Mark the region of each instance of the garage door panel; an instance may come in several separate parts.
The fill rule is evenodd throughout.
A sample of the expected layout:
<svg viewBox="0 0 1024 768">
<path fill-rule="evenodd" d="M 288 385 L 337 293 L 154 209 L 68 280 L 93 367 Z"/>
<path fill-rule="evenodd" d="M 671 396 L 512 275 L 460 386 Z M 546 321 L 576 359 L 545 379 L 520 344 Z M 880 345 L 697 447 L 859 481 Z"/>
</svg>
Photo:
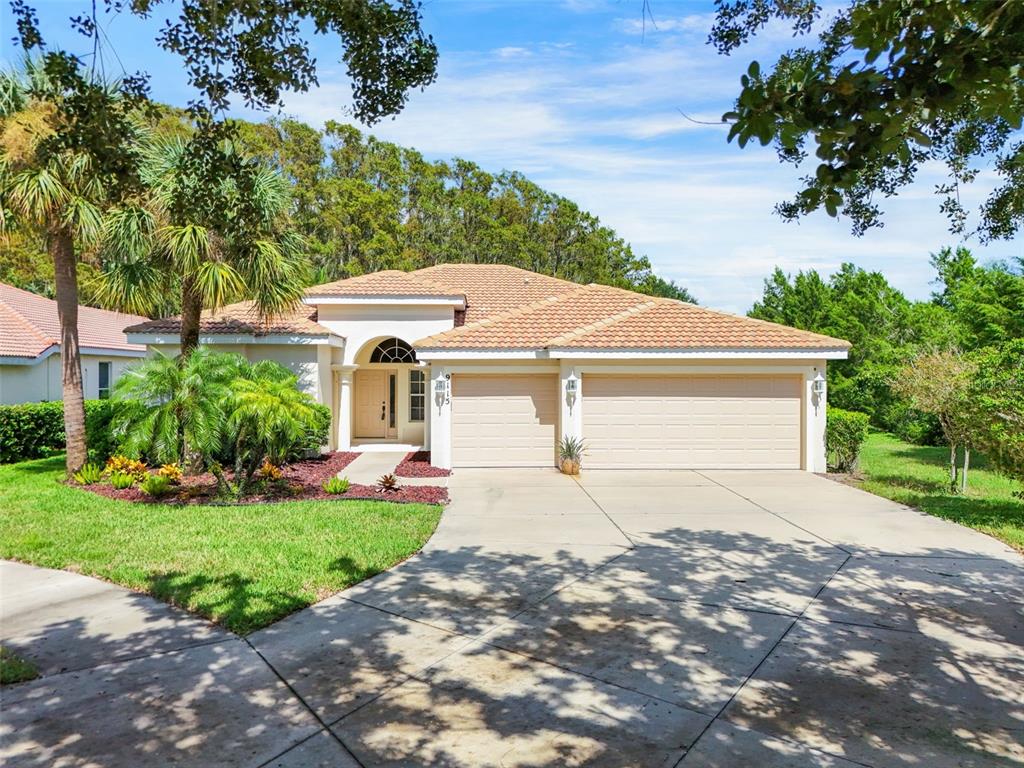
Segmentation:
<svg viewBox="0 0 1024 768">
<path fill-rule="evenodd" d="M 457 374 L 452 377 L 452 437 L 453 467 L 482 466 L 551 466 L 555 460 L 555 445 L 558 419 L 557 378 L 554 374 L 530 375 L 481 375 Z"/>
<path fill-rule="evenodd" d="M 587 375 L 583 377 L 583 427 L 587 467 L 756 468 L 800 468 L 801 376 L 612 376 Z"/>
</svg>

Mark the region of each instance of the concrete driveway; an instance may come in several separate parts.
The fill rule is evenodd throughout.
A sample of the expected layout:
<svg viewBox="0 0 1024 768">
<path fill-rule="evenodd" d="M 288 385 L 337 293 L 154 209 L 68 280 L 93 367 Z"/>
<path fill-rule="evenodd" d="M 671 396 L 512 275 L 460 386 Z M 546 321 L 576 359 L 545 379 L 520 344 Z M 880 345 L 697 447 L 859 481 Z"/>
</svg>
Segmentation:
<svg viewBox="0 0 1024 768">
<path fill-rule="evenodd" d="M 4 643 L 33 649 L 48 676 L 3 692 L 3 752 L 5 765 L 178 765 L 737 766 L 1024 766 L 1024 569 L 1021 558 L 993 539 L 818 477 L 796 472 L 586 472 L 579 481 L 541 470 L 462 470 L 451 478 L 452 503 L 424 551 L 404 564 L 244 639 L 228 636 L 146 598 L 126 593 L 83 601 L 57 600 L 42 612 L 26 591 L 36 579 L 3 569 Z M 119 601 L 136 619 L 95 619 Z"/>
</svg>

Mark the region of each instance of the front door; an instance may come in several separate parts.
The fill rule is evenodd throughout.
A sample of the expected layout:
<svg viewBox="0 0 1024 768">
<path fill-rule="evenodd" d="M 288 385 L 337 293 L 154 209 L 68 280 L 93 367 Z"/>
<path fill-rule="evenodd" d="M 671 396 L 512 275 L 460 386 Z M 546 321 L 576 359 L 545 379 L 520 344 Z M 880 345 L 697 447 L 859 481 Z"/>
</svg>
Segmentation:
<svg viewBox="0 0 1024 768">
<path fill-rule="evenodd" d="M 355 437 L 383 438 L 387 436 L 388 422 L 388 372 L 381 370 L 362 370 L 355 373 Z"/>
</svg>

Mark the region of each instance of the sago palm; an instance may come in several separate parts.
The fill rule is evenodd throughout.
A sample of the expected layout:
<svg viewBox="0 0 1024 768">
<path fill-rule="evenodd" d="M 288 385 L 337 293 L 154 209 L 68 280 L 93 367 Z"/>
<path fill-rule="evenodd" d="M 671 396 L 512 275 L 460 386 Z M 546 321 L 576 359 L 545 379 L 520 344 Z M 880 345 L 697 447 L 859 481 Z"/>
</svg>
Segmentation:
<svg viewBox="0 0 1024 768">
<path fill-rule="evenodd" d="M 207 462 L 222 447 L 227 413 L 225 407 L 231 395 L 231 383 L 248 365 L 240 355 L 213 352 L 201 346 L 179 361 L 158 351 L 150 358 L 128 369 L 115 385 L 113 395 L 117 408 L 112 423 L 112 432 L 122 451 L 132 456 L 144 455 L 152 461 L 163 463 L 183 461 L 191 465 Z"/>
<path fill-rule="evenodd" d="M 63 147 L 60 136 L 68 131 L 68 117 L 62 111 L 63 93 L 49 82 L 42 65 L 29 59 L 21 69 L 0 72 L 0 234 L 13 230 L 32 232 L 42 238 L 54 265 L 56 302 L 59 316 L 63 407 L 69 475 L 80 469 L 87 459 L 81 361 L 79 348 L 77 262 L 79 253 L 97 241 L 101 234 L 103 211 L 107 201 L 106 176 L 96 171 L 93 154 Z"/>
<path fill-rule="evenodd" d="M 287 181 L 277 171 L 239 156 L 232 142 L 222 142 L 216 150 L 233 171 L 226 174 L 212 197 L 220 201 L 215 210 L 198 208 L 192 201 L 211 196 L 190 194 L 190 185 L 200 184 L 189 170 L 189 142 L 179 138 L 156 140 L 147 150 L 142 175 L 148 194 L 138 203 L 122 207 L 106 218 L 104 233 L 104 270 L 98 287 L 101 300 L 110 307 L 142 314 L 163 315 L 174 303 L 172 296 L 179 295 L 181 312 L 181 351 L 184 356 L 198 345 L 200 316 L 204 309 L 216 309 L 241 298 L 251 297 L 261 318 L 282 313 L 301 298 L 305 283 L 306 263 L 302 238 L 289 229 L 287 216 L 291 197 Z"/>
</svg>

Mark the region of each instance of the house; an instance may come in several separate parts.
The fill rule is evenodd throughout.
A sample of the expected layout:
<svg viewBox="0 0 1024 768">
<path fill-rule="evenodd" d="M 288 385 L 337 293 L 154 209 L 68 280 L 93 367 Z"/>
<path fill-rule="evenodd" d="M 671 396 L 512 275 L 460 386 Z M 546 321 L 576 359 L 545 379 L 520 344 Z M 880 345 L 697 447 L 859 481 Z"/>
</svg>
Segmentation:
<svg viewBox="0 0 1024 768">
<path fill-rule="evenodd" d="M 55 301 L 0 282 L 0 404 L 12 404 L 62 399 L 60 329 Z M 129 343 L 123 330 L 126 325 L 146 321 L 144 317 L 79 306 L 79 338 L 83 377 L 84 395 L 88 400 L 106 397 L 126 366 L 146 355 L 145 345 Z"/>
<path fill-rule="evenodd" d="M 824 469 L 825 371 L 828 360 L 846 358 L 849 344 L 843 340 L 603 285 L 581 285 L 503 265 L 444 264 L 412 272 L 384 271 L 311 287 L 300 308 L 261 326 L 250 303 L 233 304 L 201 319 L 201 343 L 240 352 L 251 360 L 276 359 L 297 373 L 302 387 L 333 410 L 331 447 L 342 450 L 387 447 L 430 450 L 432 463 L 441 467 L 554 465 L 558 440 L 564 435 L 583 437 L 586 467 Z M 142 323 L 127 329 L 130 341 L 173 353 L 178 345 L 179 321 L 174 318 Z"/>
</svg>

